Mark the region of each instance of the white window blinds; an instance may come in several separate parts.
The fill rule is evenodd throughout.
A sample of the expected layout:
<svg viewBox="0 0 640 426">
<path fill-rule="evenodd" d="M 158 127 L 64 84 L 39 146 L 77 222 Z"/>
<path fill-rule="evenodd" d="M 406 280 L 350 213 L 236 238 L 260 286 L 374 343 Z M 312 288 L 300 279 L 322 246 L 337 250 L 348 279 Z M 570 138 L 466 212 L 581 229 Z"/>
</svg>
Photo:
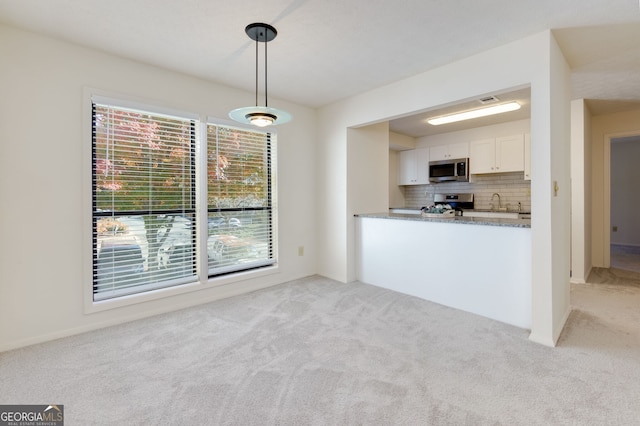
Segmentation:
<svg viewBox="0 0 640 426">
<path fill-rule="evenodd" d="M 271 158 L 272 152 L 270 133 L 207 124 L 207 189 L 208 223 L 207 256 L 210 276 L 223 274 L 268 265 L 275 264 L 273 242 L 273 220 Z"/>
<path fill-rule="evenodd" d="M 111 104 L 92 102 L 92 143 L 93 257 L 93 285 L 94 301 L 192 281 L 196 275 L 195 260 L 195 203 L 195 165 L 196 121 L 192 119 L 120 107 Z"/>
</svg>

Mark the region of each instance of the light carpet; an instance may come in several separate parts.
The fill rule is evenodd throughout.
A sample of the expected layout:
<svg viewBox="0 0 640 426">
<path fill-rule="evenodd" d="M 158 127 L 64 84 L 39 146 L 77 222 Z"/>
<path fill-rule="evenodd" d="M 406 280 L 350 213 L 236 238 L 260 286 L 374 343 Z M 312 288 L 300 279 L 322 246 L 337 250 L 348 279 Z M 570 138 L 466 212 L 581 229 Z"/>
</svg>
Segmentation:
<svg viewBox="0 0 640 426">
<path fill-rule="evenodd" d="M 66 425 L 544 425 L 631 425 L 640 422 L 640 287 L 615 283 L 587 284 L 572 288 L 573 311 L 557 348 L 545 347 L 528 341 L 528 331 L 395 292 L 359 283 L 344 284 L 320 277 L 309 277 L 254 293 L 0 354 L 0 404 L 64 404 Z"/>
<path fill-rule="evenodd" d="M 640 273 L 640 247 L 634 246 L 611 244 L 610 249 L 610 264 L 612 268 L 626 270 Z"/>
</svg>

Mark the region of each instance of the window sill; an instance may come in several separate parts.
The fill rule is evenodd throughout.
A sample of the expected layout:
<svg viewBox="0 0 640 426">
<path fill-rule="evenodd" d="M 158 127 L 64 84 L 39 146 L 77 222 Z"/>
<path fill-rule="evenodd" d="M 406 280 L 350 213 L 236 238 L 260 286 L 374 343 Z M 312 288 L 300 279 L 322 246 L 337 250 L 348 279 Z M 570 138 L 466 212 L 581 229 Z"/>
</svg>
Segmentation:
<svg viewBox="0 0 640 426">
<path fill-rule="evenodd" d="M 207 290 L 235 284 L 245 281 L 271 275 L 278 273 L 278 265 L 271 266 L 249 271 L 244 271 L 218 277 L 207 278 L 204 282 L 200 281 L 196 281 L 171 287 L 163 288 L 142 293 L 123 296 L 111 299 L 96 302 L 92 300 L 94 295 L 89 294 L 85 304 L 84 314 L 92 314 L 125 307 L 133 305 L 155 301 L 161 299 L 179 296 L 193 292 Z M 215 296 L 210 299 L 215 301 Z"/>
</svg>

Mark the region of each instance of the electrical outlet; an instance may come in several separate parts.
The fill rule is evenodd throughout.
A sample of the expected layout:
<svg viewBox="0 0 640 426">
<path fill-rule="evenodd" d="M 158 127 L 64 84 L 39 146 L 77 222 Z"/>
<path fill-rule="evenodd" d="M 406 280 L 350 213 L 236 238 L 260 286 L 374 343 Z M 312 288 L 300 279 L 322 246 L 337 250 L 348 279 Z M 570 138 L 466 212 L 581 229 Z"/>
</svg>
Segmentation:
<svg viewBox="0 0 640 426">
<path fill-rule="evenodd" d="M 299 246 L 298 249 L 298 256 L 304 256 L 304 246 Z"/>
<path fill-rule="evenodd" d="M 618 231 L 618 227 L 617 226 L 613 226 L 612 229 L 613 232 L 617 232 Z"/>
</svg>

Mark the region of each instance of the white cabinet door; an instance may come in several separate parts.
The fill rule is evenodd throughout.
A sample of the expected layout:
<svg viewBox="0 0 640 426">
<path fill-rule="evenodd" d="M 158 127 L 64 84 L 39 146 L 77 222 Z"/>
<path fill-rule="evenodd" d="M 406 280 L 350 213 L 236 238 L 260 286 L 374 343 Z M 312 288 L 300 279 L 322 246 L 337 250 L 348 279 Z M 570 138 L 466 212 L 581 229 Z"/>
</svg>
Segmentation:
<svg viewBox="0 0 640 426">
<path fill-rule="evenodd" d="M 469 143 L 463 142 L 459 143 L 440 145 L 430 147 L 430 161 L 438 161 L 450 159 L 454 159 L 465 158 L 469 157 Z"/>
<path fill-rule="evenodd" d="M 417 180 L 416 184 L 429 184 L 429 169 L 428 167 L 430 159 L 430 152 L 428 148 L 422 148 L 420 149 L 416 149 L 416 160 L 417 176 Z"/>
<path fill-rule="evenodd" d="M 467 158 L 469 157 L 469 142 L 464 142 L 462 143 L 457 143 L 448 145 L 450 158 L 454 159 Z"/>
<path fill-rule="evenodd" d="M 530 138 L 530 134 L 528 133 L 524 135 L 524 180 L 531 180 L 531 155 Z"/>
<path fill-rule="evenodd" d="M 430 161 L 439 161 L 444 160 L 448 158 L 449 152 L 448 145 L 440 145 L 436 146 L 429 147 L 430 151 Z"/>
<path fill-rule="evenodd" d="M 523 134 L 496 138 L 496 172 L 502 173 L 509 172 L 524 171 L 524 139 Z"/>
<path fill-rule="evenodd" d="M 412 185 L 425 184 L 429 183 L 428 178 L 429 148 L 422 148 L 420 149 L 401 151 L 399 154 L 399 168 L 398 185 Z"/>
<path fill-rule="evenodd" d="M 470 143 L 469 168 L 470 174 L 474 174 L 495 173 L 495 138 L 487 139 L 473 141 Z"/>
<path fill-rule="evenodd" d="M 524 138 L 522 134 L 511 136 L 479 140 L 470 142 L 470 174 L 501 173 L 519 171 L 524 171 Z"/>
<path fill-rule="evenodd" d="M 409 150 L 405 151 L 401 151 L 399 154 L 399 174 L 398 179 L 399 185 L 411 185 L 416 183 L 417 177 L 417 166 L 416 155 L 415 150 Z"/>
</svg>

